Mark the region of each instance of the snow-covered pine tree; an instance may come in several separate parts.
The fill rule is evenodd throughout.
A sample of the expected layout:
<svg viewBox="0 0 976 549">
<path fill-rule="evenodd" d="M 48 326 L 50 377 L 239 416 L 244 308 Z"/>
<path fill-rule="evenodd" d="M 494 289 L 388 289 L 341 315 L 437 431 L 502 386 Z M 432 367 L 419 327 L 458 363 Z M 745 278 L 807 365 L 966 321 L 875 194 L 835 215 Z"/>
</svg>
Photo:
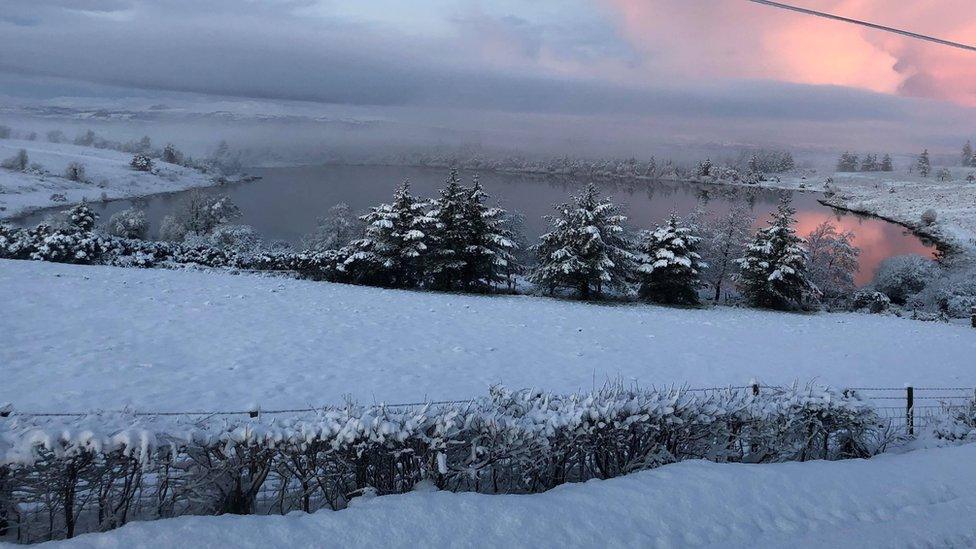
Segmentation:
<svg viewBox="0 0 976 549">
<path fill-rule="evenodd" d="M 894 171 L 892 159 L 890 155 L 886 153 L 881 161 L 880 170 L 884 172 L 890 172 Z"/>
<path fill-rule="evenodd" d="M 426 212 L 427 203 L 416 199 L 410 194 L 408 182 L 404 182 L 395 192 L 393 204 L 382 204 L 372 208 L 370 212 L 360 218 L 366 225 L 363 237 L 350 245 L 351 253 L 345 262 L 347 269 L 354 273 L 353 277 L 357 282 L 408 288 L 419 286 L 424 278 L 424 264 L 435 222 Z"/>
<path fill-rule="evenodd" d="M 475 176 L 474 184 L 468 193 L 465 203 L 464 214 L 467 228 L 466 243 L 462 256 L 465 264 L 462 272 L 461 285 L 466 290 L 477 288 L 488 288 L 507 279 L 509 268 L 517 262 L 514 253 L 516 246 L 513 234 L 508 226 L 505 210 L 498 207 L 489 207 L 485 203 L 488 197 Z"/>
<path fill-rule="evenodd" d="M 968 167 L 973 166 L 972 162 L 974 157 L 974 151 L 971 143 L 968 139 L 962 150 L 962 167 Z"/>
<path fill-rule="evenodd" d="M 86 203 L 81 203 L 68 210 L 65 214 L 66 218 L 65 221 L 70 228 L 86 232 L 91 232 L 94 228 L 97 220 L 99 216 L 88 207 Z"/>
<path fill-rule="evenodd" d="M 787 309 L 801 304 L 806 296 L 816 289 L 807 277 L 807 253 L 803 246 L 804 242 L 795 232 L 795 211 L 787 197 L 780 202 L 777 212 L 773 213 L 768 227 L 759 230 L 750 244 L 746 247 L 745 256 L 738 261 L 741 271 L 739 279 L 742 292 L 754 306 L 766 308 Z"/>
<path fill-rule="evenodd" d="M 858 155 L 845 151 L 838 160 L 836 172 L 856 172 L 858 169 Z"/>
<path fill-rule="evenodd" d="M 593 184 L 588 184 L 579 195 L 572 196 L 572 203 L 555 206 L 556 215 L 546 217 L 551 227 L 550 232 L 542 235 L 536 249 L 539 263 L 530 276 L 531 281 L 551 293 L 560 288 L 565 288 L 576 291 L 582 299 L 589 299 L 594 293 L 598 295 L 605 289 L 624 289 L 635 274 L 634 262 L 636 258 L 622 225 L 626 218 L 609 198 L 599 199 L 597 189 Z"/>
<path fill-rule="evenodd" d="M 137 171 L 151 172 L 154 166 L 153 160 L 147 154 L 139 153 L 140 154 L 135 154 L 130 162 L 130 166 Z"/>
<path fill-rule="evenodd" d="M 431 251 L 427 271 L 431 286 L 438 289 L 448 290 L 463 285 L 462 280 L 466 266 L 465 257 L 470 232 L 467 201 L 470 190 L 461 185 L 457 169 L 452 169 L 446 185 L 440 192 L 439 196 L 432 201 L 429 216 L 435 220 L 435 245 Z"/>
<path fill-rule="evenodd" d="M 728 214 L 717 219 L 706 221 L 702 228 L 702 250 L 707 266 L 703 273 L 703 278 L 714 290 L 714 301 L 717 302 L 721 299 L 723 284 L 737 274 L 738 268 L 737 259 L 743 254 L 747 241 L 750 237 L 751 228 L 755 220 L 749 209 L 744 204 L 731 207 Z"/>
<path fill-rule="evenodd" d="M 690 305 L 699 304 L 697 289 L 700 285 L 700 273 L 706 267 L 698 250 L 701 238 L 693 234 L 693 230 L 681 223 L 676 214 L 672 213 L 664 225 L 642 233 L 638 251 L 636 272 L 639 282 L 639 296 L 643 299 L 660 303 Z"/>
<path fill-rule="evenodd" d="M 919 157 L 916 162 L 916 168 L 919 174 L 923 177 L 927 177 L 931 172 L 931 164 L 928 151 L 925 148 Z"/>
</svg>

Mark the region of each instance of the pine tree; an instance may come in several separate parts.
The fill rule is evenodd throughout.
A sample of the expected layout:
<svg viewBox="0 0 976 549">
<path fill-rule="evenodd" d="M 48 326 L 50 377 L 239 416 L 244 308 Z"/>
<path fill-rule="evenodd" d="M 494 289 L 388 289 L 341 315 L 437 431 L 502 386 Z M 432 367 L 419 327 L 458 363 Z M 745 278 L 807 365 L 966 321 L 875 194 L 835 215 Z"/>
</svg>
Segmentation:
<svg viewBox="0 0 976 549">
<path fill-rule="evenodd" d="M 892 172 L 894 168 L 893 167 L 893 163 L 890 154 L 885 154 L 881 162 L 881 166 L 880 167 L 881 171 L 886 172 Z"/>
<path fill-rule="evenodd" d="M 89 232 L 93 230 L 99 216 L 90 209 L 85 203 L 81 203 L 68 210 L 65 214 L 67 224 L 70 228 L 85 232 Z"/>
<path fill-rule="evenodd" d="M 931 172 L 931 165 L 928 151 L 926 148 L 918 158 L 916 162 L 916 168 L 919 174 L 923 177 L 927 177 Z"/>
<path fill-rule="evenodd" d="M 858 169 L 858 155 L 846 151 L 841 156 L 837 164 L 837 172 L 856 172 Z"/>
<path fill-rule="evenodd" d="M 745 256 L 738 261 L 741 271 L 740 278 L 741 288 L 744 294 L 754 306 L 766 308 L 785 309 L 801 304 L 805 296 L 816 289 L 807 278 L 807 252 L 803 247 L 804 241 L 796 235 L 794 227 L 796 210 L 791 206 L 789 199 L 783 199 L 767 227 L 759 230 L 752 243 L 747 246 Z"/>
<path fill-rule="evenodd" d="M 536 247 L 539 264 L 530 276 L 530 280 L 551 293 L 560 288 L 565 288 L 576 291 L 582 299 L 589 299 L 594 293 L 598 295 L 605 289 L 624 289 L 633 277 L 635 256 L 622 226 L 626 218 L 609 199 L 599 199 L 596 187 L 589 183 L 578 196 L 572 196 L 572 203 L 555 206 L 556 215 L 546 217 L 552 229 L 540 237 L 540 242 Z"/>
<path fill-rule="evenodd" d="M 415 287 L 421 284 L 424 278 L 424 265 L 435 223 L 426 211 L 427 204 L 414 198 L 409 192 L 409 183 L 405 182 L 395 191 L 393 204 L 381 204 L 372 208 L 370 212 L 360 218 L 366 226 L 363 238 L 351 243 L 351 253 L 346 261 L 348 269 L 355 273 L 354 277 L 357 282 L 396 287 Z"/>
<path fill-rule="evenodd" d="M 488 207 L 485 203 L 488 197 L 475 176 L 474 186 L 466 196 L 464 214 L 468 231 L 463 257 L 465 264 L 461 281 L 463 288 L 467 290 L 492 287 L 496 283 L 505 281 L 510 268 L 516 264 L 514 253 L 516 245 L 514 236 L 509 227 L 505 210 L 497 207 Z"/>
<path fill-rule="evenodd" d="M 962 166 L 967 167 L 973 166 L 974 152 L 971 142 L 967 141 L 963 148 L 962 153 Z"/>
<path fill-rule="evenodd" d="M 640 284 L 638 293 L 641 298 L 660 303 L 692 305 L 699 303 L 697 289 L 700 285 L 700 273 L 707 265 L 703 262 L 698 250 L 701 238 L 693 234 L 693 230 L 681 224 L 676 214 L 672 213 L 666 224 L 651 231 L 643 231 L 637 257 L 637 274 Z"/>
<path fill-rule="evenodd" d="M 861 165 L 860 171 L 865 172 L 874 172 L 880 170 L 880 166 L 877 159 L 877 155 L 873 154 L 867 154 L 864 158 Z"/>
<path fill-rule="evenodd" d="M 457 169 L 452 169 L 445 188 L 441 189 L 438 197 L 432 203 L 430 214 L 435 223 L 435 235 L 436 247 L 431 254 L 428 273 L 431 286 L 438 289 L 448 290 L 462 284 L 465 268 L 465 255 L 470 231 L 467 213 L 467 196 L 471 191 L 461 185 Z"/>
</svg>

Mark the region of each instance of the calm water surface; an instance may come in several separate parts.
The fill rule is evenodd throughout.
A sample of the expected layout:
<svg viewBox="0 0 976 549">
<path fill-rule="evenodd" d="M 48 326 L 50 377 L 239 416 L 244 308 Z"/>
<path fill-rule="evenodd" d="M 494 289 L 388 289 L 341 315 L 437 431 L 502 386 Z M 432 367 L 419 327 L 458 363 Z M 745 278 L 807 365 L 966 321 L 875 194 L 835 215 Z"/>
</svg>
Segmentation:
<svg viewBox="0 0 976 549">
<path fill-rule="evenodd" d="M 240 222 L 251 225 L 268 240 L 280 239 L 295 243 L 314 228 L 316 219 L 337 203 L 345 202 L 358 212 L 381 202 L 390 202 L 393 188 L 408 179 L 416 196 L 431 197 L 443 186 L 448 174 L 445 170 L 420 168 L 360 166 L 311 166 L 253 169 L 248 172 L 263 177 L 258 181 L 207 189 L 203 192 L 229 195 L 245 214 Z M 651 227 L 664 219 L 673 210 L 685 215 L 702 203 L 715 215 L 725 213 L 735 203 L 749 204 L 758 224 L 764 224 L 775 209 L 782 191 L 681 183 L 640 181 L 628 183 L 602 183 L 602 190 L 624 206 L 632 226 Z M 859 284 L 869 281 L 880 261 L 890 256 L 912 253 L 931 255 L 933 250 L 901 227 L 884 221 L 837 212 L 818 203 L 818 193 L 792 193 L 800 234 L 805 235 L 825 220 L 832 220 L 840 229 L 855 232 L 855 242 L 862 250 Z M 532 241 L 547 229 L 543 216 L 552 213 L 552 204 L 564 201 L 585 182 L 572 180 L 480 172 L 480 180 L 493 201 L 510 210 L 516 210 L 525 215 L 528 236 Z M 180 199 L 179 193 L 134 200 L 122 200 L 91 205 L 104 222 L 114 213 L 138 203 L 147 209 L 153 234 L 157 234 L 160 221 Z M 25 225 L 39 223 L 49 213 L 39 212 L 19 221 Z M 469 184 L 473 174 L 462 172 L 462 179 Z"/>
</svg>

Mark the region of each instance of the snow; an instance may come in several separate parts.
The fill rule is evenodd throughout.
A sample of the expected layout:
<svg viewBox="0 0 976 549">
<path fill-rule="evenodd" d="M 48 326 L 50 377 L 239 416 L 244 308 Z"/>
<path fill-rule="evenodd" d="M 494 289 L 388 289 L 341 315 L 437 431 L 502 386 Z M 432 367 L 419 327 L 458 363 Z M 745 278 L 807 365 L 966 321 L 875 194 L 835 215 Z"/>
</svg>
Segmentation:
<svg viewBox="0 0 976 549">
<path fill-rule="evenodd" d="M 610 480 L 564 485 L 539 495 L 486 495 L 432 491 L 432 487 L 402 495 L 357 498 L 347 510 L 280 516 L 244 516 L 190 517 L 129 524 L 117 530 L 49 543 L 44 547 L 324 547 L 771 547 L 959 547 L 976 545 L 976 472 L 971 464 L 976 457 L 976 444 L 914 451 L 862 460 L 751 465 L 687 461 Z"/>
<path fill-rule="evenodd" d="M 973 386 L 972 357 L 976 355 L 976 332 L 969 327 L 859 314 L 789 314 L 737 308 L 676 309 L 637 304 L 592 304 L 529 296 L 477 296 L 400 291 L 262 276 L 190 271 L 148 270 L 4 260 L 0 262 L 0 362 L 3 366 L 0 400 L 22 411 L 114 410 L 127 406 L 146 411 L 239 410 L 257 404 L 266 409 L 341 403 L 346 394 L 366 403 L 461 399 L 485 395 L 490 384 L 503 383 L 511 388 L 532 387 L 561 392 L 592 388 L 609 379 L 650 385 L 687 384 L 694 387 L 741 385 L 752 378 L 771 384 L 812 381 L 838 386 Z"/>
<path fill-rule="evenodd" d="M 154 173 L 140 172 L 130 168 L 131 154 L 112 150 L 37 141 L 0 139 L 0 161 L 14 156 L 21 149 L 26 150 L 31 163 L 40 164 L 46 173 L 42 174 L 14 171 L 0 167 L 0 219 L 18 216 L 37 209 L 68 205 L 86 200 L 93 201 L 106 199 L 128 198 L 176 191 L 213 184 L 211 178 L 200 171 L 156 160 Z M 65 170 L 72 161 L 84 164 L 87 182 L 76 182 L 64 178 Z M 67 202 L 57 202 L 50 200 L 54 193 L 64 194 Z"/>
</svg>

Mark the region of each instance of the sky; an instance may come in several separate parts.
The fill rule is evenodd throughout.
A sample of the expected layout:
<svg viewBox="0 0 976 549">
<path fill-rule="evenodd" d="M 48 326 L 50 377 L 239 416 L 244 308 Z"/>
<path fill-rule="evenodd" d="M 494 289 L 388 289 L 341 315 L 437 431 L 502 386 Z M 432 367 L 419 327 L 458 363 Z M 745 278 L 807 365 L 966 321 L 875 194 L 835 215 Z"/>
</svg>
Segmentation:
<svg viewBox="0 0 976 549">
<path fill-rule="evenodd" d="M 78 94 L 78 83 L 96 85 L 88 95 L 107 100 L 148 93 L 190 93 L 272 103 L 304 101 L 415 122 L 420 120 L 472 130 L 513 132 L 520 122 L 533 132 L 586 136 L 588 129 L 605 141 L 639 140 L 644 134 L 675 142 L 780 143 L 799 146 L 844 148 L 870 141 L 907 150 L 922 145 L 949 150 L 967 135 L 976 136 L 976 54 L 736 0 L 538 0 L 534 1 L 394 0 L 347 1 L 325 0 L 0 0 L 0 83 L 33 81 L 31 86 L 6 85 L 9 93 L 48 101 Z M 794 0 L 797 4 L 964 42 L 976 42 L 976 13 L 969 0 Z"/>
</svg>

